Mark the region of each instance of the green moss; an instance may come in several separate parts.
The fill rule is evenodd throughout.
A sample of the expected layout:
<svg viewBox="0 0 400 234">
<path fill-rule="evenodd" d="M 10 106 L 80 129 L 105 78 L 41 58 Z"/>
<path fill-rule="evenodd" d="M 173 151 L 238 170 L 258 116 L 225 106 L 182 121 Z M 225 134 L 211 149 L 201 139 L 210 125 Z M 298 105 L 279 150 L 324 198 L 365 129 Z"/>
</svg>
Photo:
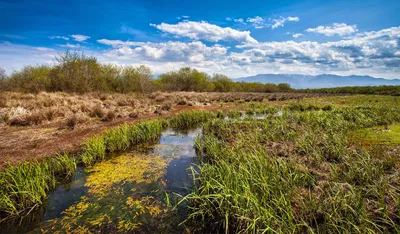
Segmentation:
<svg viewBox="0 0 400 234">
<path fill-rule="evenodd" d="M 396 124 L 398 125 L 393 125 L 385 127 L 386 126 L 381 126 L 377 127 L 369 128 L 356 131 L 353 136 L 354 140 L 362 143 L 369 144 L 400 144 L 400 125 Z"/>
</svg>

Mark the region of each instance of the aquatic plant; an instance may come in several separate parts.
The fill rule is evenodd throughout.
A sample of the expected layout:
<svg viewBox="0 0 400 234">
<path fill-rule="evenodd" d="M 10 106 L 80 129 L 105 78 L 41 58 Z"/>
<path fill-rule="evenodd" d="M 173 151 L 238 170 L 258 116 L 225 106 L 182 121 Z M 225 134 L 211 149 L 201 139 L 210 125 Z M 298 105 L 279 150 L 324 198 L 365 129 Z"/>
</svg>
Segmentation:
<svg viewBox="0 0 400 234">
<path fill-rule="evenodd" d="M 169 125 L 174 128 L 185 128 L 192 127 L 192 126 L 206 121 L 212 119 L 216 117 L 216 114 L 212 112 L 208 111 L 188 111 L 180 113 L 179 114 L 171 118 L 169 122 Z"/>
<path fill-rule="evenodd" d="M 17 165 L 8 164 L 3 171 L 0 171 L 0 211 L 8 217 L 21 214 L 22 212 L 26 212 L 33 209 L 42 204 L 43 200 L 47 197 L 47 192 L 55 187 L 58 176 L 69 177 L 76 171 L 76 159 L 67 155 L 69 154 L 60 154 L 54 157 L 46 159 L 40 162 L 36 161 L 32 162 L 24 162 Z"/>
</svg>

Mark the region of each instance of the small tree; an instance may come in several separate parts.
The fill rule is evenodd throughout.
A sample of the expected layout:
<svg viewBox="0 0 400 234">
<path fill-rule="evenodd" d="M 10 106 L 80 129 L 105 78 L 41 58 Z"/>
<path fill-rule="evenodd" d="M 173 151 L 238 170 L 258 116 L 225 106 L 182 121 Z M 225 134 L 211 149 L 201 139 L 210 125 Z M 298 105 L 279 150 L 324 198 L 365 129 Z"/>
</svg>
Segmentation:
<svg viewBox="0 0 400 234">
<path fill-rule="evenodd" d="M 75 52 L 72 53 L 67 50 L 64 54 L 60 54 L 55 60 L 59 63 L 55 67 L 54 71 L 51 76 L 52 84 L 54 90 L 76 92 L 81 93 L 96 90 L 96 84 L 101 83 L 100 78 L 101 80 L 101 67 L 96 58 L 94 57 L 84 55 L 83 53 Z"/>
<path fill-rule="evenodd" d="M 5 88 L 5 81 L 7 78 L 7 77 L 6 73 L 4 69 L 0 68 L 0 90 L 4 90 Z"/>
<path fill-rule="evenodd" d="M 151 69 L 148 67 L 144 65 L 142 65 L 136 68 L 138 75 L 138 79 L 137 81 L 139 86 L 142 93 L 145 93 L 151 91 L 153 83 L 152 84 L 153 79 L 153 75 Z"/>
<path fill-rule="evenodd" d="M 291 91 L 291 87 L 290 84 L 286 83 L 282 83 L 278 84 L 278 87 L 280 91 Z"/>
<path fill-rule="evenodd" d="M 214 74 L 212 80 L 212 81 L 215 86 L 215 91 L 222 92 L 234 91 L 233 90 L 233 82 L 226 75 L 220 74 Z"/>
</svg>

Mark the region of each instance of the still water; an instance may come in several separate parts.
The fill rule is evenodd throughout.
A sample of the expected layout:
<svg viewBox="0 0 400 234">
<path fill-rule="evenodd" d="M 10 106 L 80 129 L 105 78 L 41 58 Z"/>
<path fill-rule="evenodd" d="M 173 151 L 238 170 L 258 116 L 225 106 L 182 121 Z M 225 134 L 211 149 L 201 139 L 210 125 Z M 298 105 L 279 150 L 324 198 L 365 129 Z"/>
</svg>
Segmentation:
<svg viewBox="0 0 400 234">
<path fill-rule="evenodd" d="M 194 144 L 195 139 L 202 132 L 199 128 L 194 130 L 182 131 L 177 131 L 170 129 L 164 131 L 157 142 L 139 146 L 129 151 L 112 155 L 108 160 L 98 163 L 91 167 L 86 168 L 78 167 L 76 173 L 70 182 L 56 187 L 49 195 L 47 203 L 38 210 L 33 211 L 22 220 L 13 220 L 0 225 L 0 233 L 63 233 L 67 232 L 76 233 L 102 232 L 107 233 L 125 232 L 162 233 L 182 233 L 184 227 L 179 225 L 185 218 L 185 209 L 181 208 L 172 210 L 172 206 L 182 196 L 188 194 L 193 186 L 193 179 L 189 167 L 196 162 Z"/>
</svg>

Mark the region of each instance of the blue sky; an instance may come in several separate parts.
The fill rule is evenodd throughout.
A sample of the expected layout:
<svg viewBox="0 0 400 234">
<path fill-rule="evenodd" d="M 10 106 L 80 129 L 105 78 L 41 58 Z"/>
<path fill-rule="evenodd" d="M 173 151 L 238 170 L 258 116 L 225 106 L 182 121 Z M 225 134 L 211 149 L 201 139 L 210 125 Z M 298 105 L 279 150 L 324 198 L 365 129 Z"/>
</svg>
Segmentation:
<svg viewBox="0 0 400 234">
<path fill-rule="evenodd" d="M 9 73 L 29 64 L 54 63 L 54 56 L 68 49 L 82 51 L 89 55 L 95 55 L 100 62 L 127 65 L 147 64 L 157 73 L 178 69 L 184 66 L 191 66 L 209 73 L 223 73 L 233 77 L 238 77 L 264 73 L 320 74 L 327 73 L 342 75 L 354 74 L 388 78 L 400 78 L 400 1 L 276 1 L 106 1 L 8 1 L 0 0 L 0 66 Z"/>
</svg>

